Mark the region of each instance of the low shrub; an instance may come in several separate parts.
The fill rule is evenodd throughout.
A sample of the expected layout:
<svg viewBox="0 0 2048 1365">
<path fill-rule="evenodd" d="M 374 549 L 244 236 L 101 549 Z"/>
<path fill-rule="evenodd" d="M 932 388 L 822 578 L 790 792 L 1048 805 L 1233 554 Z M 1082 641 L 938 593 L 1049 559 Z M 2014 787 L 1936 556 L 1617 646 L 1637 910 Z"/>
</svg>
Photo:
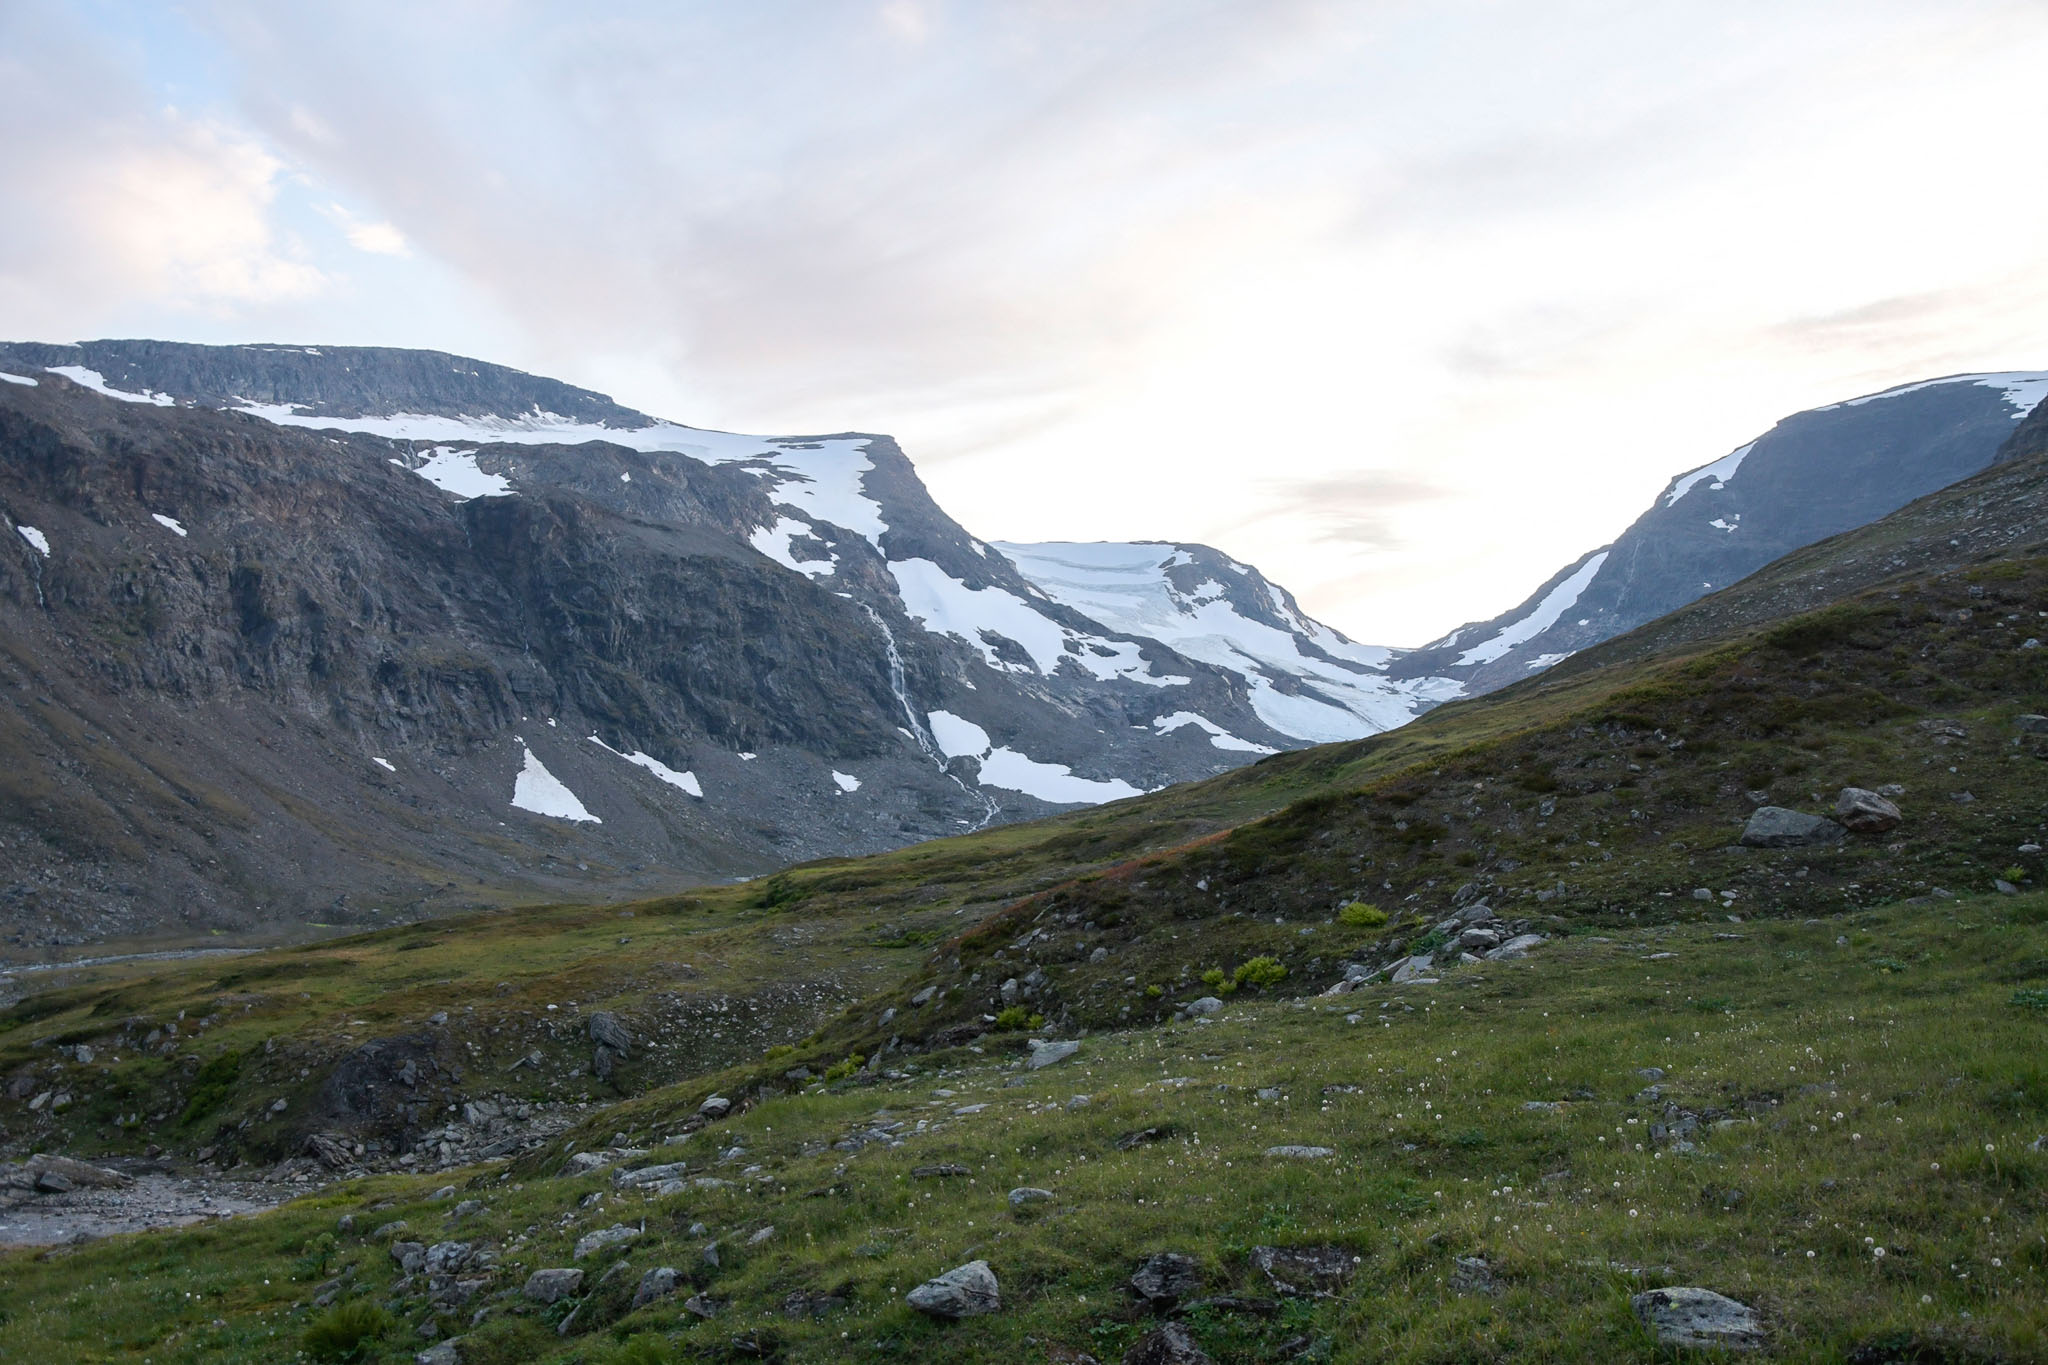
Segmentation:
<svg viewBox="0 0 2048 1365">
<path fill-rule="evenodd" d="M 311 1322 L 302 1336 L 302 1346 L 313 1360 L 346 1362 L 364 1359 L 373 1342 L 390 1331 L 396 1320 L 380 1306 L 367 1300 L 359 1299 L 336 1305 Z"/>
<path fill-rule="evenodd" d="M 1389 921 L 1389 915 L 1377 906 L 1360 901 L 1353 901 L 1342 907 L 1336 916 L 1341 924 L 1354 928 L 1377 928 L 1385 926 Z"/>
</svg>

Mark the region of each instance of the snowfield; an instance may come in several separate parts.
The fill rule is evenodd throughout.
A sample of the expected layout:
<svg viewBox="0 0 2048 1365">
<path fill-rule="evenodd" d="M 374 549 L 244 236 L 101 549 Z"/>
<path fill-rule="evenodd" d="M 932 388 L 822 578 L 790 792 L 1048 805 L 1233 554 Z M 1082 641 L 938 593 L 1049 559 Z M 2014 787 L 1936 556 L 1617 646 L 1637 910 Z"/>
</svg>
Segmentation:
<svg viewBox="0 0 2048 1365">
<path fill-rule="evenodd" d="M 524 757 L 522 769 L 516 777 L 511 803 L 513 807 L 541 815 L 575 822 L 602 823 L 600 819 L 589 812 L 575 795 L 543 765 L 533 752 L 522 744 Z"/>
</svg>

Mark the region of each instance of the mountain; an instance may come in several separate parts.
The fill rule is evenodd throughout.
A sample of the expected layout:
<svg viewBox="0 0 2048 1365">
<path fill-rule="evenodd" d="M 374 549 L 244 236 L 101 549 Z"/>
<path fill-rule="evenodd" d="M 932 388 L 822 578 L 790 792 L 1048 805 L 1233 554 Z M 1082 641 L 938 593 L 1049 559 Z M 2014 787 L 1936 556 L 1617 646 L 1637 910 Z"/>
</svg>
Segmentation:
<svg viewBox="0 0 2048 1365">
<path fill-rule="evenodd" d="M 747 876 L 802 858 L 867 851 L 1209 776 L 1269 752 L 1400 724 L 1453 690 L 1436 678 L 1390 679 L 1393 652 L 1357 646 L 1308 617 L 1255 571 L 1202 546 L 988 546 L 938 508 L 895 441 L 876 434 L 752 437 L 662 422 L 583 389 L 462 357 L 404 349 L 106 342 L 0 345 L 0 509 L 15 532 L 1 551 L 0 929 L 64 942 L 183 928 L 370 922 L 437 909 Z"/>
<path fill-rule="evenodd" d="M 1793 550 L 1879 519 L 1919 497 L 1984 469 L 2048 392 L 2048 372 L 1961 375 L 1906 385 L 1795 414 L 1717 461 L 1673 478 L 1650 508 L 1613 542 L 1588 552 L 1548 577 L 1521 605 L 1489 621 L 1470 623 L 1391 662 L 1392 679 L 1457 678 L 1468 695 L 1497 689 L 1729 585 Z"/>
</svg>

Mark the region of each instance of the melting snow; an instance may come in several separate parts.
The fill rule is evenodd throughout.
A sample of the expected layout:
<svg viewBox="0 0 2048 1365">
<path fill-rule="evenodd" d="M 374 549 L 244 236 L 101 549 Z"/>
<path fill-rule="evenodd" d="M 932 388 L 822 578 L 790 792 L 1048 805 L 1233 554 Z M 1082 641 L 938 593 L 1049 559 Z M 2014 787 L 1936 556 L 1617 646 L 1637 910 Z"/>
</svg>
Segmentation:
<svg viewBox="0 0 2048 1365">
<path fill-rule="evenodd" d="M 598 735 L 590 735 L 589 740 L 607 752 L 645 769 L 662 781 L 681 790 L 694 797 L 702 799 L 704 794 L 699 782 L 692 772 L 674 770 L 646 753 L 638 751 L 628 754 L 610 747 Z"/>
<path fill-rule="evenodd" d="M 578 822 L 602 823 L 600 819 L 589 812 L 572 792 L 547 769 L 529 748 L 522 746 L 524 753 L 523 767 L 516 778 L 511 806 L 546 816 Z"/>
<path fill-rule="evenodd" d="M 1736 513 L 1732 521 L 1719 518 L 1714 519 L 1707 524 L 1713 527 L 1728 533 L 1736 529 L 1741 515 Z"/>
<path fill-rule="evenodd" d="M 152 519 L 181 538 L 187 537 L 188 532 L 177 519 L 158 513 L 152 513 Z"/>
<path fill-rule="evenodd" d="M 1525 668 L 1532 671 L 1547 668 L 1572 656 L 1576 651 L 1565 651 L 1567 652 L 1542 654 L 1526 664 Z"/>
<path fill-rule="evenodd" d="M 1528 640 L 1548 629 L 1575 603 L 1606 561 L 1610 552 L 1605 549 L 1590 558 L 1542 599 L 1530 614 L 1508 626 L 1492 638 L 1464 652 L 1456 662 L 1461 665 L 1484 664 L 1499 658 L 1515 646 Z"/>
<path fill-rule="evenodd" d="M 927 713 L 929 728 L 940 751 L 949 759 L 960 757 L 979 757 L 987 753 L 992 746 L 991 739 L 982 727 L 944 710 L 938 710 Z"/>
<path fill-rule="evenodd" d="M 476 462 L 474 451 L 458 450 L 444 446 L 431 449 L 425 462 L 409 470 L 465 502 L 477 497 L 506 495 L 514 490 L 508 478 L 481 470 Z"/>
<path fill-rule="evenodd" d="M 396 773 L 395 766 L 387 760 L 381 757 L 374 757 L 370 760 L 387 771 Z"/>
<path fill-rule="evenodd" d="M 26 386 L 34 387 L 39 386 L 39 381 L 34 378 L 0 371 L 0 381 Z"/>
<path fill-rule="evenodd" d="M 16 528 L 19 535 L 46 559 L 50 553 L 49 543 L 44 533 L 34 526 L 21 525 Z"/>
<path fill-rule="evenodd" d="M 814 535 L 814 528 L 807 523 L 783 516 L 772 526 L 756 530 L 749 538 L 749 543 L 761 553 L 783 565 L 811 577 L 829 576 L 837 571 L 837 558 L 829 556 L 821 560 L 799 560 L 794 557 L 792 541 L 795 537 Z"/>
<path fill-rule="evenodd" d="M 632 481 L 630 472 L 621 472 L 619 476 L 620 481 L 624 483 L 629 483 Z"/>
<path fill-rule="evenodd" d="M 1701 481 L 1711 479 L 1710 491 L 1718 491 L 1725 487 L 1726 481 L 1734 475 L 1746 456 L 1753 450 L 1756 443 L 1752 442 L 1733 451 L 1714 462 L 1682 476 L 1675 480 L 1665 496 L 1665 507 L 1673 505 Z"/>
<path fill-rule="evenodd" d="M 980 784 L 1022 792 L 1054 804 L 1096 804 L 1142 794 L 1141 790 L 1120 779 L 1097 781 L 1074 776 L 1067 765 L 1039 762 L 1007 747 L 996 747 L 981 760 L 979 778 Z"/>
<path fill-rule="evenodd" d="M 1006 746 L 992 748 L 990 738 L 982 727 L 944 710 L 927 712 L 927 721 L 937 745 L 947 758 L 971 757 L 979 760 L 979 784 L 1022 792 L 1053 804 L 1095 804 L 1141 794 L 1141 790 L 1120 779 L 1098 781 L 1075 776 L 1068 765 L 1040 762 Z"/>
<path fill-rule="evenodd" d="M 759 756 L 753 752 L 742 752 L 737 755 L 741 761 L 753 761 Z"/>
<path fill-rule="evenodd" d="M 1247 684 L 1254 713 L 1272 729 L 1317 743 L 1354 738 L 1402 725 L 1428 704 L 1457 695 L 1459 684 L 1445 679 L 1389 680 L 1380 676 L 1394 651 L 1355 643 L 1291 609 L 1276 593 L 1272 609 L 1288 628 L 1251 618 L 1224 597 L 1223 586 L 1208 578 L 1184 593 L 1165 571 L 1196 562 L 1186 548 L 1158 543 L 1054 543 L 997 545 L 1030 581 L 1052 598 L 1121 633 L 1157 639 L 1180 654 L 1240 674 Z M 1304 686 L 1288 693 L 1273 684 L 1275 675 L 1291 676 Z M 1249 566 L 1225 561 L 1239 575 L 1249 575 Z"/>
<path fill-rule="evenodd" d="M 172 407 L 176 401 L 170 394 L 149 392 L 136 393 L 115 389 L 109 386 L 99 373 L 81 366 L 53 366 L 45 368 L 50 372 L 62 375 L 82 386 L 119 401 Z"/>
<path fill-rule="evenodd" d="M 1073 633 L 1013 593 L 999 587 L 971 588 L 928 559 L 917 558 L 889 564 L 907 613 L 932 632 L 953 635 L 981 651 L 986 666 L 1000 671 L 1054 674 L 1065 660 L 1073 662 L 1099 679 L 1122 678 L 1155 686 L 1183 685 L 1191 681 L 1185 677 L 1153 675 L 1137 644 Z M 1030 665 L 1003 661 L 983 631 L 1009 639 L 1022 647 L 1031 659 Z"/>
<path fill-rule="evenodd" d="M 852 775 L 833 770 L 831 774 L 834 782 L 843 793 L 850 793 L 857 791 L 862 784 L 858 778 Z"/>
<path fill-rule="evenodd" d="M 1179 711 L 1156 719 L 1151 724 L 1163 735 L 1192 724 L 1210 734 L 1212 746 L 1219 749 L 1269 754 L 1279 752 L 1274 748 L 1239 738 L 1199 714 L 1186 711 Z"/>
</svg>

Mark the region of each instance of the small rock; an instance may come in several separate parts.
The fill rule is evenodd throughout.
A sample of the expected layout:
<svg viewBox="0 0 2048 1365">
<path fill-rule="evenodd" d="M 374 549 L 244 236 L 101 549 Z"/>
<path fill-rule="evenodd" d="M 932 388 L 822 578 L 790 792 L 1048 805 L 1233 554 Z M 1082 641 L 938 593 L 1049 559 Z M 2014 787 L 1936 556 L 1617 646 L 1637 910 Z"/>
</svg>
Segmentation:
<svg viewBox="0 0 2048 1365">
<path fill-rule="evenodd" d="M 1107 947 L 1097 947 L 1092 951 L 1088 960 L 1092 964 L 1098 964 L 1108 959 L 1109 953 Z"/>
<path fill-rule="evenodd" d="M 425 1253 L 425 1270 L 431 1275 L 451 1275 L 468 1264 L 472 1255 L 472 1243 L 448 1241 L 434 1244 Z"/>
<path fill-rule="evenodd" d="M 611 1164 L 611 1158 L 595 1152 L 578 1152 L 569 1157 L 565 1166 L 565 1174 L 572 1176 L 579 1176 Z"/>
<path fill-rule="evenodd" d="M 732 1106 L 731 1100 L 721 1095 L 712 1095 L 699 1106 L 698 1112 L 710 1118 L 722 1118 L 728 1114 Z"/>
<path fill-rule="evenodd" d="M 608 1247 L 620 1245 L 633 1240 L 641 1235 L 638 1229 L 622 1224 L 616 1224 L 609 1228 L 592 1231 L 578 1240 L 573 1251 L 573 1258 L 579 1260 Z"/>
<path fill-rule="evenodd" d="M 423 1243 L 410 1241 L 395 1241 L 390 1246 L 389 1253 L 402 1272 L 409 1275 L 418 1273 L 425 1268 L 427 1248 Z"/>
<path fill-rule="evenodd" d="M 1843 826 L 1854 833 L 1882 833 L 1893 829 L 1902 823 L 1902 813 L 1894 803 L 1876 791 L 1846 786 L 1839 793 L 1835 807 L 1835 818 Z"/>
<path fill-rule="evenodd" d="M 1497 1295 L 1502 1291 L 1490 1265 L 1483 1257 L 1456 1257 L 1454 1271 L 1450 1278 L 1450 1286 L 1455 1293 L 1464 1294 Z"/>
<path fill-rule="evenodd" d="M 1529 950 L 1548 941 L 1546 935 L 1529 933 L 1515 936 L 1487 955 L 1490 960 L 1514 960 L 1525 956 Z"/>
<path fill-rule="evenodd" d="M 1351 1253 L 1336 1245 L 1289 1248 L 1262 1246 L 1251 1249 L 1251 1264 L 1263 1273 L 1276 1291 L 1285 1296 L 1326 1297 L 1350 1278 L 1355 1268 Z"/>
<path fill-rule="evenodd" d="M 535 1271 L 526 1280 L 522 1293 L 527 1299 L 544 1304 L 550 1304 L 579 1292 L 585 1273 L 577 1268 L 549 1268 Z"/>
<path fill-rule="evenodd" d="M 2037 734 L 2048 734 L 2048 717 L 2040 714 L 2022 714 L 2017 719 L 2017 725 L 2023 732 Z"/>
<path fill-rule="evenodd" d="M 1318 1160 L 1330 1157 L 1335 1155 L 1335 1149 L 1323 1146 L 1301 1145 L 1280 1145 L 1266 1149 L 1264 1155 L 1271 1158 L 1306 1160 Z"/>
<path fill-rule="evenodd" d="M 1122 1356 L 1122 1365 L 1213 1365 L 1213 1359 L 1200 1349 L 1184 1327 L 1177 1323 L 1166 1323 L 1140 1339 Z"/>
<path fill-rule="evenodd" d="M 666 1297 L 674 1292 L 680 1279 L 679 1271 L 672 1267 L 657 1267 L 646 1272 L 639 1281 L 632 1303 L 632 1308 L 637 1309 L 654 1300 Z"/>
<path fill-rule="evenodd" d="M 1704 1288 L 1679 1287 L 1654 1290 L 1635 1295 L 1630 1303 L 1638 1319 L 1653 1332 L 1661 1344 L 1693 1348 L 1748 1350 L 1761 1348 L 1765 1338 L 1753 1308 Z"/>
<path fill-rule="evenodd" d="M 1434 965 L 1434 956 L 1430 954 L 1409 957 L 1395 966 L 1389 976 L 1389 981 L 1396 985 L 1409 984 L 1427 975 Z"/>
<path fill-rule="evenodd" d="M 56 1171 L 44 1170 L 37 1173 L 34 1180 L 34 1190 L 43 1193 L 68 1193 L 75 1189 L 74 1182 L 68 1177 Z"/>
<path fill-rule="evenodd" d="M 773 1237 L 776 1230 L 775 1226 L 771 1224 L 761 1228 L 747 1238 L 746 1246 L 756 1246 L 762 1244 Z"/>
<path fill-rule="evenodd" d="M 956 1163 L 945 1163 L 919 1166 L 912 1169 L 911 1176 L 916 1179 L 964 1177 L 973 1175 L 970 1167 Z"/>
<path fill-rule="evenodd" d="M 1223 1009 L 1224 1003 L 1220 998 L 1212 996 L 1204 996 L 1189 1002 L 1185 1007 L 1185 1012 L 1191 1016 L 1203 1016 L 1214 1015 Z"/>
<path fill-rule="evenodd" d="M 997 1312 L 1001 1306 L 997 1279 L 985 1261 L 975 1260 L 947 1272 L 913 1289 L 906 1297 L 908 1305 L 932 1316 L 955 1320 L 966 1317 Z"/>
<path fill-rule="evenodd" d="M 922 1007 L 930 1002 L 936 995 L 938 987 L 935 985 L 926 987 L 917 992 L 910 998 L 910 1002 L 913 1007 Z"/>
<path fill-rule="evenodd" d="M 1201 1286 L 1200 1264 L 1195 1258 L 1180 1253 L 1162 1252 L 1146 1258 L 1130 1278 L 1130 1287 L 1143 1299 L 1156 1308 L 1164 1308 L 1196 1292 Z"/>
<path fill-rule="evenodd" d="M 415 1365 L 460 1365 L 461 1357 L 458 1347 L 461 1338 L 449 1338 L 415 1354 L 414 1359 Z"/>
<path fill-rule="evenodd" d="M 1783 807 L 1765 806 L 1759 808 L 1749 817 L 1739 841 L 1742 845 L 1755 848 L 1789 848 L 1810 846 L 1840 841 L 1846 834 L 1844 827 L 1831 820 Z"/>
</svg>

